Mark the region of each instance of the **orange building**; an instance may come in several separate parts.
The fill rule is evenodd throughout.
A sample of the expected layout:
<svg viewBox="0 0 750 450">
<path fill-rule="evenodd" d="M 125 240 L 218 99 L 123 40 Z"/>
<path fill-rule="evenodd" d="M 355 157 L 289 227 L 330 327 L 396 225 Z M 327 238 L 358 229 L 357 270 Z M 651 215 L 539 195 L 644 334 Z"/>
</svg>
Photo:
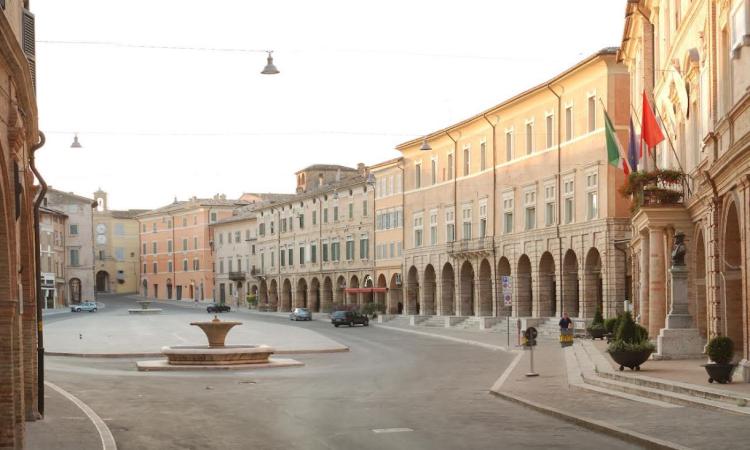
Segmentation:
<svg viewBox="0 0 750 450">
<path fill-rule="evenodd" d="M 139 286 L 140 295 L 150 298 L 204 301 L 213 299 L 214 283 L 211 232 L 209 225 L 232 216 L 233 209 L 248 203 L 247 201 L 226 199 L 225 195 L 218 195 L 211 199 L 199 199 L 194 197 L 186 201 L 176 201 L 169 205 L 137 215 L 140 228 L 140 256 L 141 280 Z"/>
</svg>

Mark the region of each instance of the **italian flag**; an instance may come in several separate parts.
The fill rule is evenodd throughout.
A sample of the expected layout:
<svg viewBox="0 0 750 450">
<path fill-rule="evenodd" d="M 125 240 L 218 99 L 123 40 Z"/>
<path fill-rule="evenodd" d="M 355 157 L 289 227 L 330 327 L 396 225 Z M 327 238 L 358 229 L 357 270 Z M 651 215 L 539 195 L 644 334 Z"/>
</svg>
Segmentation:
<svg viewBox="0 0 750 450">
<path fill-rule="evenodd" d="M 605 123 L 605 130 L 607 151 L 607 155 L 609 164 L 622 170 L 626 176 L 630 174 L 630 168 L 626 159 L 622 157 L 622 148 L 616 135 L 614 127 L 606 111 L 604 111 Z"/>
</svg>

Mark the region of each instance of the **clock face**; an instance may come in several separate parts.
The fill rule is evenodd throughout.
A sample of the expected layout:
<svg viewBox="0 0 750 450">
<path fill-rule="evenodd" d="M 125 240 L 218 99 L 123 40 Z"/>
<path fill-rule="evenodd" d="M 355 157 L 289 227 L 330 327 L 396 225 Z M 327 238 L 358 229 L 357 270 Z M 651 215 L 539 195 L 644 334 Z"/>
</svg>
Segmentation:
<svg viewBox="0 0 750 450">
<path fill-rule="evenodd" d="M 96 230 L 98 234 L 104 234 L 106 230 L 106 225 L 102 223 L 101 223 L 97 225 Z"/>
<path fill-rule="evenodd" d="M 106 243 L 106 236 L 100 234 L 99 236 L 98 234 L 96 239 L 98 244 L 102 245 Z"/>
</svg>

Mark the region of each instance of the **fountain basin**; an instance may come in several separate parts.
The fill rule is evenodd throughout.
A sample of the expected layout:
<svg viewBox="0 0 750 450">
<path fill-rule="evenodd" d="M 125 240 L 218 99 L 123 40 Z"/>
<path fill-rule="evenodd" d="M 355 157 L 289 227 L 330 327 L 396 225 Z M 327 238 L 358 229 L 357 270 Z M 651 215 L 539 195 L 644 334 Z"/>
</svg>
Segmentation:
<svg viewBox="0 0 750 450">
<path fill-rule="evenodd" d="M 162 309 L 156 308 L 152 309 L 148 306 L 153 302 L 149 300 L 140 300 L 135 303 L 141 304 L 141 309 L 128 309 L 129 314 L 158 314 L 162 312 Z"/>
<path fill-rule="evenodd" d="M 227 333 L 235 326 L 243 324 L 242 322 L 230 321 L 220 321 L 216 315 L 213 320 L 208 322 L 191 322 L 190 325 L 197 326 L 203 330 L 208 340 L 210 348 L 224 347 Z"/>
<path fill-rule="evenodd" d="M 207 346 L 182 346 L 164 347 L 160 350 L 167 358 L 168 365 L 193 365 L 197 366 L 218 365 L 232 365 L 261 364 L 269 362 L 269 357 L 275 352 L 272 347 L 265 345 L 231 345 L 218 348 L 214 348 Z"/>
</svg>

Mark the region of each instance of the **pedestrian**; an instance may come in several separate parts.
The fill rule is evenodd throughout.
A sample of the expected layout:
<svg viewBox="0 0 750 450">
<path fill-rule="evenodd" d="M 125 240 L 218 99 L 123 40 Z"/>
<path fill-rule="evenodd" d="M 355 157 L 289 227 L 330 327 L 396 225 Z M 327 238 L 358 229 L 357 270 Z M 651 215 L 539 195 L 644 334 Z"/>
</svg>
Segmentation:
<svg viewBox="0 0 750 450">
<path fill-rule="evenodd" d="M 569 316 L 567 312 L 565 312 L 559 322 L 559 326 L 561 330 L 566 329 L 564 330 L 570 329 L 573 323 Z"/>
<path fill-rule="evenodd" d="M 563 317 L 559 320 L 560 334 L 560 342 L 562 347 L 569 346 L 573 344 L 573 322 L 569 317 L 568 313 L 563 313 Z"/>
</svg>

